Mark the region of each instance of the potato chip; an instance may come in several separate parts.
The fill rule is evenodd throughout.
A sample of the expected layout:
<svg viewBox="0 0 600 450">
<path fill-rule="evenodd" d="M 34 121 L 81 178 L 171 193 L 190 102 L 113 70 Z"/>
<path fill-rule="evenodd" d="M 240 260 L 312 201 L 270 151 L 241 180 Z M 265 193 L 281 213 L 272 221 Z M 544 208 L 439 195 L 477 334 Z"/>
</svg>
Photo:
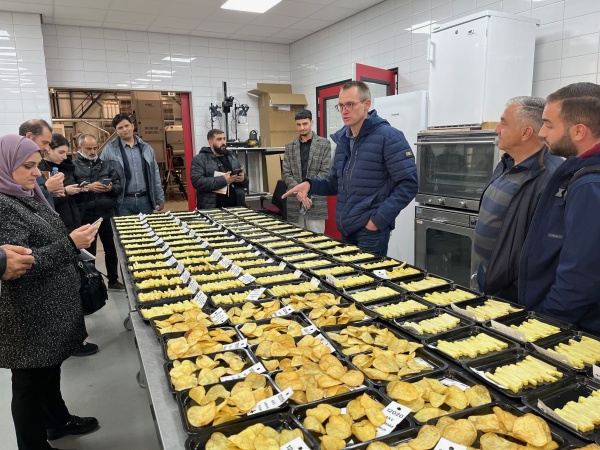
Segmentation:
<svg viewBox="0 0 600 450">
<path fill-rule="evenodd" d="M 344 440 L 351 436 L 352 433 L 351 426 L 341 415 L 336 415 L 329 418 L 326 425 L 326 431 L 327 435 L 336 437 Z"/>
<path fill-rule="evenodd" d="M 325 429 L 322 424 L 323 422 L 318 420 L 317 418 L 311 415 L 307 415 L 303 422 L 303 425 L 307 430 L 322 434 L 326 433 Z"/>
<path fill-rule="evenodd" d="M 534 446 L 543 446 L 552 441 L 550 429 L 545 420 L 531 413 L 527 413 L 515 420 L 512 429 L 512 433 L 515 437 L 528 443 Z"/>
<path fill-rule="evenodd" d="M 431 419 L 447 414 L 447 411 L 436 407 L 426 407 L 421 409 L 415 413 L 414 418 L 420 422 L 424 423 Z"/>
<path fill-rule="evenodd" d="M 474 425 L 468 419 L 459 419 L 445 428 L 442 434 L 443 437 L 457 444 L 469 447 L 473 445 L 477 438 L 477 431 Z"/>
<path fill-rule="evenodd" d="M 206 392 L 203 386 L 198 386 L 191 389 L 190 390 L 188 394 L 190 398 L 197 402 L 195 403 L 201 404 L 202 400 L 204 399 Z"/>
<path fill-rule="evenodd" d="M 419 391 L 410 383 L 396 380 L 389 383 L 386 387 L 386 391 L 392 398 L 401 402 L 411 402 L 415 400 L 419 397 Z"/>
<path fill-rule="evenodd" d="M 376 432 L 377 428 L 368 420 L 362 420 L 364 421 L 354 423 L 352 426 L 352 432 L 356 437 L 359 441 L 364 442 L 376 438 Z"/>
<path fill-rule="evenodd" d="M 476 385 L 466 389 L 464 392 L 468 399 L 470 407 L 475 407 L 491 403 L 492 399 L 489 392 L 484 386 L 480 385 Z"/>
<path fill-rule="evenodd" d="M 335 436 L 323 435 L 321 439 L 322 447 L 323 450 L 343 450 L 346 446 L 346 441 Z"/>
<path fill-rule="evenodd" d="M 201 427 L 210 424 L 213 420 L 216 414 L 216 402 L 210 402 L 209 404 L 202 406 L 193 406 L 188 409 L 187 414 L 188 419 L 191 425 L 195 427 Z"/>
<path fill-rule="evenodd" d="M 437 421 L 435 425 L 442 434 L 443 432 L 447 426 L 455 422 L 455 419 L 452 418 L 447 416 L 444 416 L 437 420 Z"/>
<path fill-rule="evenodd" d="M 466 408 L 469 403 L 468 398 L 462 390 L 456 386 L 452 385 L 447 388 L 446 392 L 446 396 L 445 403 L 451 407 L 457 410 L 462 410 Z"/>
<path fill-rule="evenodd" d="M 429 425 L 424 425 L 419 431 L 416 438 L 409 442 L 409 446 L 413 449 L 418 450 L 428 450 L 432 449 L 439 440 L 441 436 L 439 430 L 435 426 Z"/>
</svg>

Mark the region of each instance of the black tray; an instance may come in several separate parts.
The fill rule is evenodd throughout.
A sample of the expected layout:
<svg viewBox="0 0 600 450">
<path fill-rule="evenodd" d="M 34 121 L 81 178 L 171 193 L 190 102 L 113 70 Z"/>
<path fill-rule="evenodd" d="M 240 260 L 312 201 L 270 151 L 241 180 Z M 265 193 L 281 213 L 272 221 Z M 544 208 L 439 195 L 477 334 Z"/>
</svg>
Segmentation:
<svg viewBox="0 0 600 450">
<path fill-rule="evenodd" d="M 216 308 L 227 306 L 239 306 L 246 302 L 251 300 L 246 300 L 236 303 L 218 304 L 213 301 L 213 297 L 217 295 L 231 294 L 233 293 L 248 292 L 248 295 L 254 289 L 261 288 L 253 284 L 225 291 L 217 292 L 212 292 L 208 294 L 210 305 Z M 260 300 L 265 300 L 270 297 L 266 290 L 263 294 L 266 298 L 260 298 Z"/>
<path fill-rule="evenodd" d="M 438 308 L 435 308 L 410 314 L 391 320 L 393 324 L 401 328 L 403 332 L 407 333 L 414 337 L 423 341 L 428 338 L 442 334 L 443 332 L 434 334 L 424 333 L 421 335 L 416 334 L 412 329 L 404 328 L 403 324 L 408 321 L 417 322 L 437 317 L 443 314 L 448 314 L 459 319 L 460 321 L 456 327 L 448 331 L 452 331 L 464 327 L 470 326 L 475 324 L 475 322 L 453 312 Z M 390 320 L 389 318 L 384 320 Z"/>
<path fill-rule="evenodd" d="M 326 404 L 341 409 L 346 407 L 350 401 L 362 396 L 366 394 L 374 400 L 386 406 L 392 401 L 388 396 L 374 389 L 367 388 L 353 391 L 332 398 L 328 398 L 314 402 L 292 407 L 292 413 L 298 420 L 301 424 L 307 418 L 307 410 L 315 408 L 320 404 Z M 414 422 L 408 415 L 401 423 L 397 425 L 394 431 L 400 431 L 414 426 Z M 347 446 L 354 444 L 349 441 L 355 441 L 358 439 L 353 434 L 346 440 Z M 320 434 L 309 430 L 315 441 L 320 442 Z M 372 440 L 365 442 L 374 442 Z"/>
<path fill-rule="evenodd" d="M 242 372 L 258 362 L 247 349 L 228 350 L 228 352 L 239 355 L 245 363 Z M 164 364 L 164 368 L 168 385 L 171 393 L 175 395 L 181 392 L 186 392 L 190 389 L 186 389 L 179 391 L 175 390 L 171 381 L 170 372 L 174 366 L 174 361 L 169 360 Z M 198 357 L 203 355 L 198 355 L 200 356 L 188 357 L 177 360 L 180 361 L 188 360 L 195 362 Z M 213 359 L 217 356 L 225 352 L 221 351 L 205 355 Z M 197 377 L 200 368 L 193 374 Z M 226 365 L 221 359 L 219 366 L 222 364 Z"/>
<path fill-rule="evenodd" d="M 380 319 L 388 322 L 395 323 L 397 319 L 409 317 L 419 313 L 423 313 L 434 310 L 434 306 L 432 304 L 425 302 L 408 297 L 406 297 L 403 293 L 398 296 L 392 297 L 384 299 L 372 301 L 365 304 L 364 303 L 356 302 L 358 306 L 359 305 L 364 309 L 368 309 L 372 311 L 377 314 Z M 406 314 L 402 316 L 398 316 L 387 318 L 383 317 L 380 313 L 375 310 L 375 306 L 376 307 L 391 305 L 396 304 L 408 301 L 412 299 L 413 301 L 423 305 L 425 309 L 418 311 L 414 311 Z"/>
<path fill-rule="evenodd" d="M 463 367 L 495 389 L 499 390 L 503 394 L 511 398 L 520 398 L 524 395 L 528 395 L 548 386 L 556 384 L 543 382 L 535 387 L 529 387 L 523 388 L 514 394 L 509 388 L 504 388 L 476 372 L 474 370 L 483 371 L 493 370 L 498 367 L 519 362 L 529 355 L 544 362 L 555 366 L 557 370 L 563 373 L 563 377 L 556 382 L 559 382 L 574 377 L 574 372 L 557 362 L 521 348 L 498 353 L 490 356 L 485 356 L 462 364 Z"/>
<path fill-rule="evenodd" d="M 161 340 L 161 337 L 172 333 L 160 333 L 157 326 L 156 327 L 155 321 L 164 320 L 170 318 L 174 314 L 184 314 L 183 313 L 175 313 L 168 315 L 164 315 L 155 317 L 148 319 L 155 334 L 157 339 Z M 201 309 L 205 313 L 210 316 L 215 310 L 212 308 L 207 308 L 205 307 Z M 219 325 L 230 326 L 229 321 Z M 215 326 L 214 322 L 213 324 L 208 326 Z"/>
<path fill-rule="evenodd" d="M 372 442 L 381 442 L 386 444 L 391 447 L 393 447 L 405 442 L 407 442 L 416 438 L 421 427 L 414 427 L 408 429 L 397 432 L 391 433 L 388 435 L 377 438 L 373 441 L 368 441 L 364 443 L 360 443 L 352 445 L 346 447 L 347 450 L 366 450 Z"/>
<path fill-rule="evenodd" d="M 341 264 L 332 260 L 331 264 L 320 267 L 312 267 L 303 269 L 309 271 L 311 275 L 319 278 L 325 280 L 327 273 L 321 274 L 316 273 L 316 271 L 326 270 L 330 270 L 339 267 L 344 267 L 350 269 L 346 272 L 341 273 L 337 274 L 332 274 L 335 278 L 359 273 L 360 271 L 353 266 L 348 264 Z"/>
<path fill-rule="evenodd" d="M 454 283 L 452 280 L 436 275 L 425 272 L 421 275 L 406 280 L 406 283 L 417 282 L 429 277 L 440 279 L 445 281 L 447 283 L 436 286 L 429 288 L 417 290 L 415 291 L 411 290 L 409 291 L 398 284 L 405 281 L 399 280 L 388 280 L 386 281 L 388 284 L 397 286 L 400 289 L 407 294 L 411 294 L 422 295 L 429 292 L 433 292 L 450 286 Z"/>
<path fill-rule="evenodd" d="M 573 329 L 573 325 L 569 323 L 544 315 L 532 311 L 528 311 L 520 314 L 509 317 L 494 319 L 494 321 L 507 326 L 516 325 L 517 326 L 530 319 L 536 319 L 544 323 L 558 327 L 560 329 L 559 333 Z M 556 335 L 557 333 L 553 334 L 532 342 L 536 344 L 540 341 Z M 491 321 L 488 321 L 483 324 L 483 327 L 492 328 Z M 506 336 L 522 344 L 526 344 L 527 342 L 518 340 L 509 336 Z M 504 334 L 499 330 L 495 330 L 499 333 Z"/>
<path fill-rule="evenodd" d="M 266 416 L 256 417 L 250 416 L 251 418 L 240 421 L 228 423 L 215 427 L 212 431 L 208 430 L 193 434 L 186 440 L 185 447 L 186 450 L 204 450 L 207 442 L 215 431 L 223 434 L 228 437 L 232 435 L 240 433 L 250 426 L 259 423 L 272 428 L 279 432 L 284 429 L 291 429 L 296 428 L 301 430 L 304 435 L 304 440 L 308 448 L 318 450 L 320 446 L 306 429 L 289 413 L 279 413 L 277 414 L 270 414 Z"/>
<path fill-rule="evenodd" d="M 338 255 L 329 255 L 339 262 L 343 264 L 354 264 L 362 262 L 367 262 L 375 260 L 378 258 L 377 255 L 371 252 L 359 251 L 353 251 L 353 252 L 337 254 Z M 342 257 L 345 256 L 356 256 L 358 255 L 363 255 L 359 259 L 355 259 L 347 260 Z"/>
<path fill-rule="evenodd" d="M 275 255 L 284 261 L 288 264 L 294 265 L 294 263 L 301 261 L 306 261 L 312 259 L 318 258 L 322 258 L 324 255 L 314 251 L 306 251 L 308 252 L 297 253 L 293 253 L 286 255 Z M 294 258 L 298 256 L 303 256 L 303 259 L 299 259 L 289 260 L 288 258 L 293 255 Z"/>
<path fill-rule="evenodd" d="M 177 404 L 181 415 L 183 427 L 186 433 L 193 434 L 200 432 L 214 432 L 221 425 L 201 427 L 196 427 L 190 424 L 187 415 L 187 410 L 192 406 L 198 406 L 196 402 L 189 397 L 189 391 L 185 391 L 177 394 Z M 287 402 L 279 407 L 250 416 L 242 416 L 240 419 L 229 422 L 226 424 L 235 424 L 246 420 L 245 417 L 261 417 L 275 413 L 280 412 L 286 408 Z M 262 374 L 267 379 L 267 385 L 271 386 L 273 391 L 273 395 L 277 395 L 280 391 L 270 377 L 266 374 Z M 222 385 L 230 392 L 233 386 L 243 380 L 233 380 L 217 383 Z M 214 385 L 205 385 L 206 393 Z"/>
<path fill-rule="evenodd" d="M 538 400 L 541 400 L 551 409 L 561 408 L 570 401 L 577 402 L 580 396 L 586 397 L 592 394 L 592 392 L 600 390 L 600 380 L 591 379 L 583 376 L 579 376 L 575 378 L 559 382 L 552 385 L 547 388 L 531 394 L 524 396 L 522 400 L 524 404 L 530 407 L 540 415 L 555 423 L 584 440 L 593 441 L 600 438 L 600 426 L 596 426 L 593 432 L 584 433 L 571 428 L 542 411 L 538 406 Z"/>
<path fill-rule="evenodd" d="M 274 319 L 283 319 L 296 322 L 303 328 L 310 326 L 310 322 L 306 320 L 302 315 L 293 313 L 294 314 L 290 314 L 278 317 L 274 317 L 248 322 L 246 323 L 254 323 L 258 326 L 263 325 L 270 323 Z M 236 331 L 240 337 L 240 339 L 251 339 L 243 334 L 241 329 L 245 324 L 239 324 L 235 326 Z M 253 345 L 258 344 L 248 342 L 249 345 Z"/>
<path fill-rule="evenodd" d="M 353 253 L 359 252 L 360 250 L 357 245 L 345 244 L 343 244 L 335 247 L 342 247 L 343 251 L 338 253 L 332 254 L 331 254 L 326 250 L 330 250 L 331 248 L 321 250 L 313 249 L 319 251 L 320 251 L 330 257 L 335 259 L 338 255 L 342 254 Z"/>
<path fill-rule="evenodd" d="M 309 292 L 318 295 L 324 293 L 333 294 L 339 301 L 338 306 L 346 306 L 352 303 L 345 298 L 337 292 L 327 288 L 321 283 L 318 290 Z M 291 297 L 278 297 L 283 305 L 283 306 L 287 306 L 284 300 Z M 304 307 L 299 310 L 295 311 L 299 312 L 305 309 L 313 309 L 310 307 Z M 303 296 L 308 293 L 302 294 L 296 294 Z"/>
<path fill-rule="evenodd" d="M 151 320 L 155 318 L 156 317 L 148 318 L 144 317 L 142 314 L 142 310 L 147 309 L 149 309 L 156 306 L 160 306 L 173 303 L 176 303 L 183 300 L 175 300 L 167 299 L 166 301 L 156 302 L 156 304 L 146 304 L 144 303 L 140 304 L 136 304 L 136 310 L 137 310 L 140 317 L 143 321 L 149 324 Z M 190 299 L 191 302 L 194 299 Z M 206 306 L 202 308 L 203 310 Z"/>
<path fill-rule="evenodd" d="M 448 369 L 444 370 L 438 370 L 434 372 L 428 372 L 414 376 L 410 380 L 411 384 L 417 382 L 424 378 L 435 379 L 448 386 L 452 384 L 459 384 L 459 389 L 464 390 L 460 385 L 464 385 L 470 387 L 480 384 L 479 382 L 463 373 L 453 369 Z M 487 389 L 492 399 L 492 403 L 500 400 L 493 390 Z M 418 421 L 415 417 L 413 413 L 411 413 L 410 418 L 418 425 L 422 425 L 426 423 Z M 384 387 L 379 388 L 381 392 L 389 396 L 386 391 L 387 385 Z M 465 410 L 472 409 L 469 405 Z"/>
<path fill-rule="evenodd" d="M 424 345 L 441 355 L 460 364 L 460 363 L 474 360 L 485 356 L 485 357 L 497 354 L 514 349 L 520 348 L 520 345 L 501 334 L 497 333 L 492 330 L 477 326 L 470 326 L 448 331 L 423 340 Z M 507 344 L 506 348 L 499 351 L 492 352 L 481 355 L 480 354 L 472 358 L 467 356 L 463 356 L 458 359 L 453 358 L 452 356 L 438 349 L 437 345 L 434 345 L 440 340 L 451 341 L 460 341 L 481 333 L 483 333 L 495 339 Z"/>
<path fill-rule="evenodd" d="M 243 303 L 239 303 L 228 305 L 221 305 L 221 308 L 226 312 L 233 308 L 241 308 L 247 303 L 253 304 L 255 306 L 262 308 L 262 303 L 276 301 L 279 303 L 279 309 L 283 308 L 284 306 L 279 299 L 269 298 L 259 300 L 253 301 L 248 300 L 247 302 Z M 239 323 L 232 323 L 233 326 L 240 325 Z M 253 320 L 248 320 L 249 323 L 257 319 L 251 319 Z"/>
<path fill-rule="evenodd" d="M 305 274 L 301 272 L 300 277 L 295 277 L 292 279 L 281 281 L 271 281 L 267 283 L 261 284 L 256 281 L 252 282 L 260 286 L 269 288 L 276 285 L 283 284 L 287 284 L 299 281 L 310 281 L 310 278 Z M 261 274 L 253 275 L 256 279 L 267 276 L 273 276 L 285 274 L 292 274 L 295 272 L 289 269 L 285 269 L 281 272 L 277 272 L 272 274 Z"/>
<path fill-rule="evenodd" d="M 357 289 L 363 286 L 367 286 L 377 282 L 378 281 L 376 276 L 367 272 L 355 271 L 346 273 L 335 276 L 336 280 L 344 280 L 347 278 L 365 275 L 369 277 L 370 279 L 359 284 L 351 286 L 346 287 L 336 286 L 328 282 L 326 276 L 317 276 L 321 281 L 326 283 L 332 287 L 332 288 L 344 291 Z"/>
<path fill-rule="evenodd" d="M 571 339 L 578 341 L 580 341 L 582 337 L 587 337 L 600 342 L 600 337 L 581 331 L 565 331 L 539 340 L 535 342 L 535 345 L 544 349 L 552 349 L 560 343 L 567 343 Z M 592 377 L 592 365 L 586 365 L 583 369 L 573 367 L 572 370 L 578 373 L 587 374 Z M 532 344 L 528 343 L 525 347 L 530 350 L 536 351 Z M 600 362 L 595 363 L 600 365 Z"/>
<path fill-rule="evenodd" d="M 394 285 L 389 285 L 382 281 L 372 284 L 363 286 L 359 288 L 350 288 L 344 291 L 344 295 L 352 301 L 356 302 L 358 304 L 369 305 L 375 302 L 385 301 L 389 301 L 398 300 L 404 296 L 404 291 Z M 375 289 L 382 286 L 388 287 L 397 292 L 397 294 L 385 298 L 381 298 L 369 301 L 363 302 L 354 299 L 352 295 L 356 293 Z"/>
<path fill-rule="evenodd" d="M 310 278 L 309 278 L 304 275 L 304 277 L 295 281 L 289 281 L 279 284 L 282 285 L 296 285 L 310 282 Z M 307 291 L 297 294 L 285 294 L 285 296 L 292 295 L 304 295 L 310 292 L 316 292 L 323 289 L 321 286 L 315 286 L 316 290 Z M 282 296 L 275 293 L 270 290 L 276 285 L 271 285 L 267 287 L 267 292 L 274 297 L 278 298 L 282 298 Z"/>
<path fill-rule="evenodd" d="M 422 277 L 426 272 L 426 271 L 415 266 L 397 261 L 399 263 L 392 266 L 388 266 L 381 268 L 370 269 L 364 268 L 360 265 L 362 263 L 355 264 L 360 270 L 367 271 L 372 274 L 379 279 L 387 281 L 398 282 L 410 281 L 414 279 L 418 279 Z M 394 278 L 382 278 L 374 274 L 375 271 L 382 270 L 391 270 L 401 265 L 404 264 L 403 268 L 410 268 L 415 269 L 419 272 L 413 274 L 401 276 Z M 390 260 L 392 258 L 381 258 L 373 262 L 386 260 Z"/>
<path fill-rule="evenodd" d="M 311 269 L 322 269 L 334 265 L 338 265 L 339 263 L 325 256 L 319 255 L 319 258 L 312 258 L 305 261 L 300 261 L 286 262 L 287 265 L 304 271 L 311 271 Z M 298 263 L 306 262 L 314 259 L 327 261 L 327 264 L 324 264 L 312 267 L 304 268 L 298 266 Z M 315 276 L 317 275 L 312 274 Z"/>
<path fill-rule="evenodd" d="M 141 301 L 139 298 L 139 292 L 136 291 L 136 305 L 143 306 L 141 305 L 157 306 L 161 305 L 165 303 L 174 303 L 180 301 L 189 300 L 193 299 L 194 295 L 190 293 L 185 295 L 176 297 L 162 298 L 157 300 L 145 301 Z M 158 287 L 143 293 L 144 294 L 154 291 L 166 291 L 173 288 L 171 287 Z"/>
<path fill-rule="evenodd" d="M 430 303 L 437 307 L 443 308 L 450 305 L 441 305 L 425 298 L 424 295 L 428 293 L 440 292 L 441 293 L 452 292 L 450 291 L 461 290 L 472 294 L 475 296 L 471 299 L 466 300 L 471 300 L 480 299 L 485 297 L 485 295 L 476 291 L 472 290 L 456 284 L 452 284 L 449 286 L 440 286 L 438 290 L 437 288 L 430 292 L 421 293 L 420 295 L 416 294 L 410 294 L 411 297 Z M 465 299 L 460 301 L 466 301 Z M 453 303 L 458 303 L 457 301 Z"/>
<path fill-rule="evenodd" d="M 454 305 L 465 310 L 467 306 L 476 307 L 484 304 L 488 300 L 495 300 L 503 302 L 508 304 L 516 308 L 520 308 L 520 311 L 519 311 L 502 316 L 491 320 L 508 319 L 524 313 L 526 309 L 521 305 L 499 298 L 491 296 L 486 296 L 481 298 L 471 299 L 454 303 L 451 305 L 445 306 L 446 309 L 453 311 L 452 305 Z M 484 320 L 476 320 L 477 322 L 482 323 L 489 321 L 489 318 Z"/>
<path fill-rule="evenodd" d="M 184 336 L 186 332 L 176 332 L 161 336 L 161 343 L 163 355 L 166 361 L 172 361 L 167 354 L 167 343 L 169 340 L 179 338 Z M 213 327 L 208 327 L 209 331 L 220 328 L 227 330 L 231 330 L 235 331 L 235 328 L 228 326 L 215 326 Z M 239 342 L 239 335 L 237 332 L 231 336 L 232 340 L 232 343 Z M 228 350 L 221 350 L 211 353 L 221 353 Z M 192 357 L 202 356 L 200 355 L 193 355 Z M 232 344 L 230 343 L 227 343 L 222 345 Z"/>
<path fill-rule="evenodd" d="M 364 320 L 369 320 L 376 319 L 377 315 L 371 311 L 363 308 L 357 308 L 365 313 L 365 318 L 360 320 L 366 321 Z M 311 311 L 316 308 L 305 308 L 300 311 L 303 317 L 308 321 L 312 323 L 312 321 L 309 316 Z M 334 306 L 340 307 L 342 308 L 346 308 L 350 306 L 350 304 L 344 304 L 342 305 L 332 305 L 323 307 L 326 309 L 330 309 Z M 352 325 L 358 321 L 350 322 L 345 325 Z M 333 317 L 339 317 L 339 314 L 337 314 Z M 316 323 L 315 326 L 320 327 Z"/>
</svg>

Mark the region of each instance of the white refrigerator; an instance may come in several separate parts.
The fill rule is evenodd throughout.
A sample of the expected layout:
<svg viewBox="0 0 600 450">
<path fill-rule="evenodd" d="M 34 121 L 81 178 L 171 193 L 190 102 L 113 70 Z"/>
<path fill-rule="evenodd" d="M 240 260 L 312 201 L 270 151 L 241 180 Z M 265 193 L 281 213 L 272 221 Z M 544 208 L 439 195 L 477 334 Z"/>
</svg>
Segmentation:
<svg viewBox="0 0 600 450">
<path fill-rule="evenodd" d="M 387 120 L 394 127 L 403 132 L 415 156 L 415 163 L 417 155 L 417 133 L 427 128 L 427 91 L 417 91 L 413 92 L 378 98 L 374 99 L 373 106 L 379 116 Z M 414 264 L 414 254 L 415 200 L 405 207 L 396 219 L 395 228 L 392 232 L 387 256 Z"/>
</svg>

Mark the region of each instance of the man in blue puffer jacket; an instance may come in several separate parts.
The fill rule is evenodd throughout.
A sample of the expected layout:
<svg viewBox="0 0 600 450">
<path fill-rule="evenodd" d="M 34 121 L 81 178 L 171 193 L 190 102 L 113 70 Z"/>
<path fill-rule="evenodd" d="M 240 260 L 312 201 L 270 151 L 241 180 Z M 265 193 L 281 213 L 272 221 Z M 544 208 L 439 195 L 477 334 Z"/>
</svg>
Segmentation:
<svg viewBox="0 0 600 450">
<path fill-rule="evenodd" d="M 343 242 L 357 245 L 365 251 L 385 256 L 387 252 L 390 233 L 401 210 L 410 203 L 417 193 L 417 171 L 413 153 L 402 132 L 394 128 L 385 120 L 378 117 L 375 110 L 368 112 L 371 105 L 370 89 L 364 82 L 350 81 L 343 86 L 339 96 L 339 103 L 336 107 L 341 113 L 345 126 L 331 137 L 337 145 L 333 166 L 326 179 L 310 178 L 286 192 L 283 197 L 294 194 L 308 209 L 312 205 L 308 195 L 337 195 L 336 224 L 342 235 Z"/>
</svg>

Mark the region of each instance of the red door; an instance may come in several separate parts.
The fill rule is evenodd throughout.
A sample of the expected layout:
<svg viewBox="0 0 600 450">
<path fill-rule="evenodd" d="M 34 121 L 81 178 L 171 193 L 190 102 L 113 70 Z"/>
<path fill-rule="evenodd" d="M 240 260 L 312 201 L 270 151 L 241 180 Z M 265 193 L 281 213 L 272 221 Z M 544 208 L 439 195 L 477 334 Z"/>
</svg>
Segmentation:
<svg viewBox="0 0 600 450">
<path fill-rule="evenodd" d="M 396 90 L 396 70 L 388 70 L 356 63 L 355 66 L 355 80 L 365 82 L 371 90 L 371 99 L 385 96 L 394 95 Z"/>
<path fill-rule="evenodd" d="M 330 139 L 332 147 L 332 157 L 335 152 L 335 143 L 328 137 L 333 133 L 339 130 L 344 125 L 340 115 L 335 109 L 335 105 L 337 104 L 340 90 L 344 83 L 351 80 L 345 80 L 338 83 L 320 87 L 316 90 L 318 106 L 317 129 L 317 134 Z M 325 234 L 334 238 L 340 239 L 341 235 L 335 223 L 335 212 L 337 200 L 337 196 L 328 196 L 328 218 L 325 224 Z"/>
<path fill-rule="evenodd" d="M 185 170 L 186 178 L 186 182 L 188 197 L 188 206 L 190 211 L 196 209 L 196 191 L 192 185 L 190 177 L 191 167 L 192 160 L 194 156 L 192 136 L 192 131 L 193 129 L 191 117 L 190 93 L 181 93 L 180 96 L 182 116 L 182 122 L 184 137 L 184 156 L 186 171 Z"/>
</svg>

